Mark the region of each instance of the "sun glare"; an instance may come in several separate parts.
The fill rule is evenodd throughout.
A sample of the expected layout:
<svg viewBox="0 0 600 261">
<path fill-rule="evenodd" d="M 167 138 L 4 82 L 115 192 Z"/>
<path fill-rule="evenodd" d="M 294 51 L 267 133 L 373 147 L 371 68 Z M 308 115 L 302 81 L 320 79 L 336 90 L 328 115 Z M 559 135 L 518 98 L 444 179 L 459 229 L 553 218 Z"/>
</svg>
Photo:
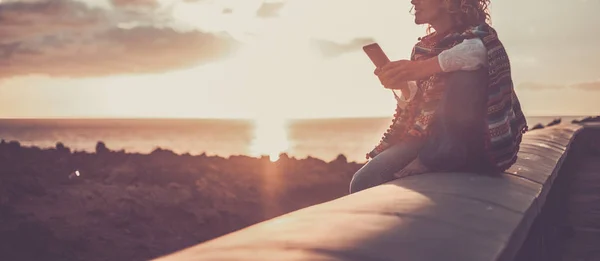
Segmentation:
<svg viewBox="0 0 600 261">
<path fill-rule="evenodd" d="M 280 154 L 286 152 L 289 148 L 289 142 L 287 132 L 287 123 L 285 119 L 273 118 L 261 118 L 254 120 L 254 138 L 251 144 L 250 149 L 251 155 L 256 157 L 261 156 L 269 156 L 270 160 L 273 162 L 278 160 Z"/>
</svg>

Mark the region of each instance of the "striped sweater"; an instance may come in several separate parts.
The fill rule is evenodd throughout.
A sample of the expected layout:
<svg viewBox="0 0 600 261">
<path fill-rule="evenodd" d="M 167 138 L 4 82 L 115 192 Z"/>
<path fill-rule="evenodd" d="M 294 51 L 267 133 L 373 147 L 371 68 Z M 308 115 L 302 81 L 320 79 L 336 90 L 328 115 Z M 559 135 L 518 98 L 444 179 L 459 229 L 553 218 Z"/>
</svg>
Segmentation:
<svg viewBox="0 0 600 261">
<path fill-rule="evenodd" d="M 424 37 L 415 45 L 411 56 L 411 60 L 417 61 L 431 58 L 463 41 L 463 40 L 477 37 L 481 39 L 487 49 L 489 82 L 487 89 L 487 112 L 485 122 L 485 147 L 489 163 L 500 171 L 504 171 L 512 165 L 516 160 L 523 133 L 527 130 L 527 124 L 518 99 L 515 93 L 511 75 L 510 64 L 508 56 L 494 29 L 485 23 L 478 26 L 469 28 L 463 32 L 449 34 L 437 41 L 434 34 Z M 444 82 L 444 74 L 442 73 L 417 82 L 419 90 L 409 104 L 403 109 L 398 106 L 390 127 L 381 140 L 377 147 L 367 154 L 367 158 L 372 158 L 388 148 L 410 136 L 418 138 L 426 138 L 430 133 L 429 126 L 445 89 Z"/>
</svg>

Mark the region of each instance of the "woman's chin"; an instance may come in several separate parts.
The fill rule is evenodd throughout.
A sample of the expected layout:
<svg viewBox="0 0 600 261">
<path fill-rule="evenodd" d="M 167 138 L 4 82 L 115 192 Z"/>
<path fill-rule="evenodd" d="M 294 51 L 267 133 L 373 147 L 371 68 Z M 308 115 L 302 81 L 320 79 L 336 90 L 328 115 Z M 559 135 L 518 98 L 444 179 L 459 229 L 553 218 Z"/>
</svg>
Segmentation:
<svg viewBox="0 0 600 261">
<path fill-rule="evenodd" d="M 418 14 L 415 14 L 415 24 L 419 25 L 426 24 L 425 18 L 424 20 L 423 17 Z"/>
<path fill-rule="evenodd" d="M 424 19 L 419 19 L 419 17 L 415 17 L 415 24 L 420 25 L 425 24 L 427 23 L 422 20 Z"/>
</svg>

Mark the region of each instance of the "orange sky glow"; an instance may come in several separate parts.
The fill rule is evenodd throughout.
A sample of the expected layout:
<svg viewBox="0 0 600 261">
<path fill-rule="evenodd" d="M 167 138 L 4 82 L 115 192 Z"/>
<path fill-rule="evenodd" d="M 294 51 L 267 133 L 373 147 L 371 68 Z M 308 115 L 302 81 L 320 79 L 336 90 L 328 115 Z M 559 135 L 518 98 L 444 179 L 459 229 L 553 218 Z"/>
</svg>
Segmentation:
<svg viewBox="0 0 600 261">
<path fill-rule="evenodd" d="M 288 0 L 274 1 L 252 0 L 112 0 L 61 0 L 49 5 L 44 1 L 4 1 L 0 5 L 0 15 L 6 22 L 0 23 L 1 47 L 0 65 L 4 71 L 0 76 L 0 118 L 148 118 L 240 118 L 265 119 L 352 117 L 390 117 L 393 113 L 394 101 L 389 91 L 382 88 L 372 73 L 373 67 L 359 47 L 367 43 L 377 41 L 392 59 L 407 59 L 418 36 L 424 35 L 424 27 L 414 25 L 409 0 Z M 493 0 L 492 11 L 493 23 L 511 56 L 514 81 L 527 115 L 591 115 L 600 112 L 600 49 L 600 35 L 588 32 L 589 24 L 600 25 L 600 19 L 593 13 L 600 8 L 600 0 L 562 2 L 554 0 L 544 2 L 545 11 L 540 11 L 537 1 Z"/>
</svg>

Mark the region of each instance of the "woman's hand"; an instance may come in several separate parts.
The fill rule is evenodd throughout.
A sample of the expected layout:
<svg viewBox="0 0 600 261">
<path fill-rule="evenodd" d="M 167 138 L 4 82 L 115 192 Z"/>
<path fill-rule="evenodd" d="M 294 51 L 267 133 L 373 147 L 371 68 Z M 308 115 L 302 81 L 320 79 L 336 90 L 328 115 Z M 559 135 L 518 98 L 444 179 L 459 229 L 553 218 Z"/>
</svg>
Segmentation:
<svg viewBox="0 0 600 261">
<path fill-rule="evenodd" d="M 408 82 L 404 81 L 397 82 L 392 85 L 387 85 L 383 84 L 383 81 L 380 75 L 382 71 L 381 68 L 377 68 L 376 70 L 375 68 L 374 74 L 379 77 L 380 81 L 384 87 L 385 88 L 395 90 L 401 90 L 403 98 L 404 97 L 410 97 L 411 95 L 410 90 L 408 86 Z"/>
<path fill-rule="evenodd" d="M 391 89 L 400 89 L 398 88 L 393 86 L 401 86 L 404 82 L 404 84 L 409 81 L 421 80 L 437 73 L 443 72 L 439 64 L 437 57 L 434 57 L 430 59 L 422 61 L 416 61 L 402 60 L 390 62 L 381 68 L 376 74 L 384 87 Z"/>
<path fill-rule="evenodd" d="M 383 78 L 383 72 L 382 68 L 376 68 L 374 72 L 375 75 L 378 76 L 379 79 L 384 88 L 391 89 L 404 89 L 408 87 L 407 81 L 402 81 L 394 82 L 392 83 Z"/>
</svg>

